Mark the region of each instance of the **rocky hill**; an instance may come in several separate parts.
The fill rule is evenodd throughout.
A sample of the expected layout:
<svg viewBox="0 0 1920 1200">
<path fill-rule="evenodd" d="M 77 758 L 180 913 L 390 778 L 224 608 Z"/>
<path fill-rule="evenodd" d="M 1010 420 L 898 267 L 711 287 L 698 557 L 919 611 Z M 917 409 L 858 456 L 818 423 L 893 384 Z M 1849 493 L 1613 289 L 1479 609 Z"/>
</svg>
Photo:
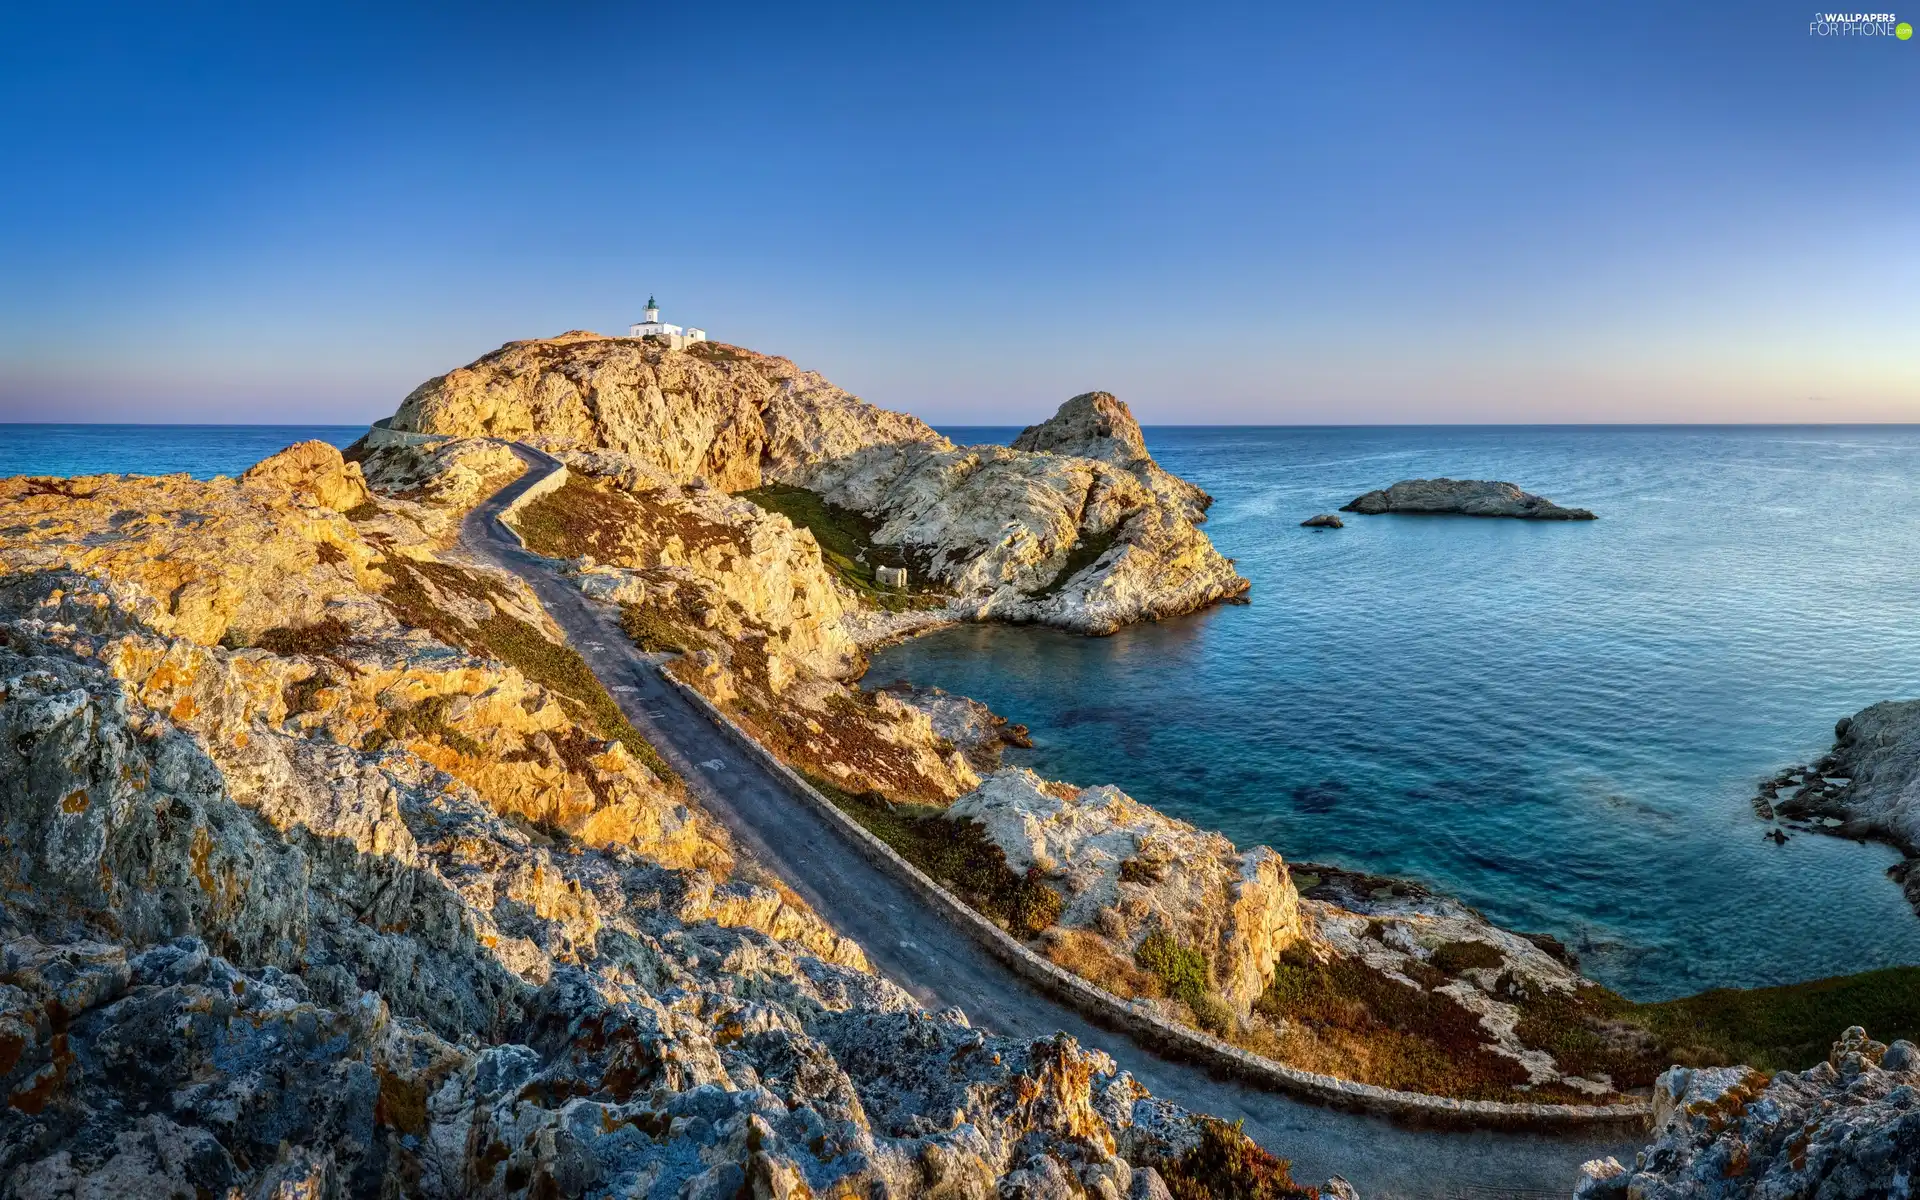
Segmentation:
<svg viewBox="0 0 1920 1200">
<path fill-rule="evenodd" d="M 1207 1146 L 1258 1156 L 1240 1137 L 1150 1098 L 1104 1056 L 1063 1038 L 1015 1044 L 982 1036 L 958 1012 L 924 1013 L 690 804 L 679 780 L 626 721 L 519 582 L 443 552 L 452 519 L 505 466 L 484 443 L 429 448 L 379 464 L 374 476 L 409 484 L 383 496 L 331 448 L 308 443 L 233 479 L 0 480 L 0 931 L 0 1194 L 23 1197 L 126 1196 L 987 1195 L 1167 1196 L 1155 1163 L 1182 1186 L 1182 1163 Z"/>
<path fill-rule="evenodd" d="M 1183 614 L 1245 593 L 1249 585 L 1198 529 L 1209 501 L 1203 492 L 1157 467 L 1125 405 L 1104 392 L 1075 397 L 1050 420 L 1023 433 L 1017 446 L 957 447 L 918 419 L 868 404 L 788 361 L 713 342 L 672 351 L 657 341 L 576 333 L 510 345 L 414 390 L 387 424 L 394 430 L 465 438 L 498 437 L 529 441 L 553 452 L 607 451 L 655 469 L 676 486 L 701 480 L 730 494 L 764 488 L 798 489 L 859 525 L 868 549 L 897 557 L 916 582 L 936 588 L 952 617 L 1042 622 L 1086 633 L 1108 633 L 1130 622 Z"/>
</svg>

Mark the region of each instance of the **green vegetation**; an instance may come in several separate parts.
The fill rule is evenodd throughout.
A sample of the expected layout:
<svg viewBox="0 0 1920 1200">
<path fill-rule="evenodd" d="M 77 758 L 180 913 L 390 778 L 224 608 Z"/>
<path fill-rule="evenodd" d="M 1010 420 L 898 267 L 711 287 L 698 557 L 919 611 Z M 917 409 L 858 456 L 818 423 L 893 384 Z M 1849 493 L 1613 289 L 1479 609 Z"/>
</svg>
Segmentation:
<svg viewBox="0 0 1920 1200">
<path fill-rule="evenodd" d="M 636 647 L 645 652 L 685 653 L 685 636 L 665 615 L 650 607 L 624 603 L 621 607 L 621 624 L 623 630 Z"/>
<path fill-rule="evenodd" d="M 275 627 L 261 632 L 251 641 L 253 646 L 279 655 L 331 656 L 351 640 L 351 630 L 339 617 L 329 616 L 308 625 Z M 230 634 L 226 641 L 231 645 L 238 640 Z"/>
<path fill-rule="evenodd" d="M 1269 1154 L 1244 1134 L 1239 1121 L 1231 1124 L 1212 1118 L 1202 1118 L 1200 1142 L 1176 1157 L 1152 1163 L 1176 1200 L 1313 1200 L 1318 1190 L 1295 1184 L 1290 1175 L 1290 1162 Z"/>
<path fill-rule="evenodd" d="M 1466 970 L 1498 968 L 1505 964 L 1505 956 L 1499 948 L 1489 943 L 1471 940 L 1443 943 L 1433 951 L 1430 961 L 1432 967 L 1450 977 L 1457 977 Z"/>
<path fill-rule="evenodd" d="M 637 519 L 634 503 L 624 494 L 572 474 L 562 486 L 525 504 L 514 514 L 513 525 L 531 551 L 553 558 L 574 558 L 587 554 L 606 561 L 617 560 L 623 548 L 629 528 Z"/>
<path fill-rule="evenodd" d="M 1039 871 L 1015 872 L 978 822 L 947 819 L 939 807 L 893 804 L 875 792 L 857 796 L 811 774 L 807 781 L 906 859 L 963 899 L 968 905 L 1023 939 L 1032 939 L 1057 922 L 1065 906 L 1060 893 L 1046 884 Z"/>
<path fill-rule="evenodd" d="M 467 735 L 450 726 L 446 720 L 455 698 L 448 696 L 432 696 L 408 708 L 389 711 L 380 728 L 369 734 L 365 749 L 376 750 L 391 742 L 403 742 L 409 738 L 431 738 L 468 757 L 479 758 L 485 756 L 484 748 Z"/>
<path fill-rule="evenodd" d="M 601 738 L 619 741 L 663 781 L 674 782 L 679 777 L 652 746 L 630 723 L 583 659 L 569 647 L 549 641 L 535 627 L 504 612 L 496 601 L 503 598 L 500 587 L 477 573 L 445 563 L 408 560 L 396 557 L 382 565 L 395 579 L 382 595 L 401 622 L 424 629 L 449 645 L 508 663 L 532 681 L 555 693 Z M 493 611 L 476 625 L 464 624 L 433 601 L 433 590 L 487 602 Z"/>
<path fill-rule="evenodd" d="M 1516 1061 L 1491 1052 L 1477 1016 L 1449 997 L 1398 981 L 1355 960 L 1340 958 L 1322 964 L 1298 946 L 1282 954 L 1269 987 L 1255 1007 L 1264 1015 L 1298 1025 L 1303 1036 L 1280 1047 L 1278 1056 L 1297 1065 L 1387 1087 L 1474 1099 L 1516 1099 L 1513 1085 L 1526 1082 L 1526 1072 Z"/>
<path fill-rule="evenodd" d="M 1213 991 L 1211 966 L 1203 951 L 1179 944 L 1166 930 L 1156 929 L 1143 939 L 1135 953 L 1135 963 L 1158 979 L 1166 994 L 1186 1004 L 1193 1013 L 1196 1023 L 1204 1030 L 1224 1038 L 1232 1034 L 1238 1023 L 1232 1008 Z"/>
<path fill-rule="evenodd" d="M 915 563 L 899 548 L 876 545 L 872 538 L 880 523 L 859 513 L 830 504 L 811 490 L 783 485 L 770 485 L 738 493 L 762 508 L 786 516 L 793 524 L 811 530 L 829 569 L 868 604 L 894 612 L 937 606 L 939 600 L 913 582 L 925 580 L 924 564 Z M 878 566 L 902 567 L 908 569 L 909 587 L 906 591 L 883 587 L 877 581 L 875 570 Z"/>
<path fill-rule="evenodd" d="M 1208 993 L 1211 985 L 1211 970 L 1205 955 L 1199 950 L 1181 945 L 1164 929 L 1155 929 L 1144 938 L 1135 951 L 1136 963 L 1159 978 L 1169 995 L 1197 1007 L 1197 1002 Z"/>
<path fill-rule="evenodd" d="M 1749 990 L 1719 989 L 1671 1001 L 1630 1006 L 1624 1018 L 1650 1031 L 1668 1051 L 1666 1057 L 1685 1065 L 1744 1063 L 1769 1071 L 1804 1069 L 1827 1059 L 1831 1045 L 1848 1026 L 1860 1025 L 1879 1041 L 1920 1040 L 1920 967 L 1895 967 L 1798 984 Z"/>
<path fill-rule="evenodd" d="M 1091 565 L 1110 549 L 1116 539 L 1116 531 L 1109 531 L 1102 533 L 1084 532 L 1072 547 L 1064 564 L 1051 582 L 1034 595 L 1042 598 L 1054 595 L 1063 589 L 1073 576 Z"/>
</svg>

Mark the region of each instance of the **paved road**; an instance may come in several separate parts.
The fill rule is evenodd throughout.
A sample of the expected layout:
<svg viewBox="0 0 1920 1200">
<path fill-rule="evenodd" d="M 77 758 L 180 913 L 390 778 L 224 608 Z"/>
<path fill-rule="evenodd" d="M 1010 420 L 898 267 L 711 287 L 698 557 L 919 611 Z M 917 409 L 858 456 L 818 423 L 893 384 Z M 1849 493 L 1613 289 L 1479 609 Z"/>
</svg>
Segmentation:
<svg viewBox="0 0 1920 1200">
<path fill-rule="evenodd" d="M 639 729 L 685 779 L 698 798 L 752 854 L 781 875 L 820 915 L 863 946 L 874 966 L 934 1010 L 957 1004 L 978 1026 L 1012 1037 L 1040 1036 L 1061 1030 L 1109 1052 L 1155 1094 L 1194 1110 L 1238 1121 L 1264 1148 L 1294 1161 L 1296 1178 L 1314 1182 L 1341 1173 L 1367 1197 L 1568 1196 L 1584 1159 L 1613 1154 L 1628 1162 L 1640 1143 L 1604 1133 L 1560 1135 L 1422 1128 L 1315 1105 L 1159 1056 L 1032 989 L 955 925 L 917 901 L 904 885 L 874 867 L 844 836 L 790 795 L 777 777 L 740 753 L 705 716 L 669 686 L 623 636 L 614 622 L 553 570 L 550 561 L 526 552 L 496 518 L 507 505 L 559 464 L 539 452 L 515 446 L 532 469 L 470 514 L 462 531 L 463 550 L 521 575 Z"/>
</svg>

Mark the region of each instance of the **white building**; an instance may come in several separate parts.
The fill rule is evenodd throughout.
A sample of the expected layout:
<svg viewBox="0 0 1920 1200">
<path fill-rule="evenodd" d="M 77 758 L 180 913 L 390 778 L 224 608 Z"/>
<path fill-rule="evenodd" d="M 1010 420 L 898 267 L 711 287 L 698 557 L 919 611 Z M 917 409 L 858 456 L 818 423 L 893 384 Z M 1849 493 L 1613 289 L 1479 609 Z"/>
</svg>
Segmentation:
<svg viewBox="0 0 1920 1200">
<path fill-rule="evenodd" d="M 654 299 L 650 296 L 644 315 L 644 321 L 631 325 L 629 337 L 660 337 L 666 340 L 671 349 L 680 349 L 690 343 L 707 341 L 705 330 L 692 327 L 683 327 L 659 321 L 659 309 Z"/>
</svg>

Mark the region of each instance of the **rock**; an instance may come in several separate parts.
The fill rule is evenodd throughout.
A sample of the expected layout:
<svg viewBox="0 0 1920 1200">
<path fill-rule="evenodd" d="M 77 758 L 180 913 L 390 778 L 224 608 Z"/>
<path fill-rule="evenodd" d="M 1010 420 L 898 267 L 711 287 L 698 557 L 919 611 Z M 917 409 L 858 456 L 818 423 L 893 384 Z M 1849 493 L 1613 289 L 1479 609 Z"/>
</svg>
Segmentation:
<svg viewBox="0 0 1920 1200">
<path fill-rule="evenodd" d="M 1688 1070 L 1679 1066 L 1661 1076 L 1656 1088 L 1653 1140 L 1628 1169 L 1611 1160 L 1586 1165 L 1575 1195 L 1594 1199 L 1630 1196 L 1650 1200 L 1678 1200 L 1682 1197 L 1846 1197 L 1902 1194 L 1920 1158 L 1920 1114 L 1910 1077 L 1871 1062 L 1877 1045 L 1856 1027 L 1835 1044 L 1829 1061 L 1803 1072 L 1781 1072 L 1770 1079 L 1745 1067 Z"/>
<path fill-rule="evenodd" d="M 1337 515 L 1322 513 L 1313 516 L 1301 522 L 1301 527 L 1318 528 L 1344 528 L 1344 523 Z"/>
<path fill-rule="evenodd" d="M 1344 1177 L 1338 1175 L 1328 1176 L 1327 1181 L 1320 1185 L 1320 1195 L 1335 1200 L 1360 1200 L 1360 1189 L 1347 1182 Z"/>
<path fill-rule="evenodd" d="M 1263 846 L 1241 854 L 1228 840 L 1167 817 L 1110 786 L 1079 789 L 1048 783 L 1022 767 L 998 770 L 948 809 L 949 819 L 978 821 L 1016 873 L 1036 867 L 1064 890 L 1066 902 L 1059 926 L 1105 939 L 1116 957 L 1130 962 L 1142 940 L 1157 930 L 1208 955 L 1218 992 L 1244 1019 L 1271 979 L 1278 955 L 1303 937 L 1298 898 L 1280 855 Z"/>
<path fill-rule="evenodd" d="M 291 493 L 296 498 L 344 513 L 372 499 L 358 464 L 345 462 L 340 451 L 329 443 L 306 440 L 261 461 L 241 476 L 241 483 L 257 486 L 271 492 Z"/>
<path fill-rule="evenodd" d="M 1898 1073 L 1920 1073 L 1920 1048 L 1913 1043 L 1904 1039 L 1899 1039 L 1890 1044 L 1881 1061 L 1880 1065 L 1883 1070 Z"/>
<path fill-rule="evenodd" d="M 650 489 L 709 481 L 730 493 L 770 484 L 804 488 L 874 523 L 873 541 L 911 557 L 913 578 L 954 594 L 954 616 L 1044 623 L 1089 634 L 1107 634 L 1128 623 L 1179 615 L 1244 594 L 1250 586 L 1197 528 L 1210 499 L 1154 463 L 1126 406 L 1103 392 L 1074 397 L 1049 421 L 1022 433 L 1023 447 L 956 447 L 916 418 L 876 408 L 785 360 L 708 342 L 677 351 L 645 340 L 572 333 L 551 339 L 515 343 L 415 390 L 389 422 L 391 429 L 459 438 L 516 437 L 566 455 L 570 467 L 618 475 L 629 488 L 648 467 Z M 416 447 L 368 449 L 369 468 L 397 477 L 382 458 L 420 455 Z"/>
<path fill-rule="evenodd" d="M 1835 835 L 1878 839 L 1892 843 L 1907 855 L 1906 862 L 1888 872 L 1903 881 L 1906 897 L 1920 910 L 1920 873 L 1911 869 L 1920 859 L 1920 700 L 1880 702 L 1837 722 L 1835 748 L 1817 764 L 1786 769 L 1773 781 L 1781 786 L 1801 785 L 1795 795 L 1774 805 L 1779 815 L 1805 822 L 1808 830 Z"/>
<path fill-rule="evenodd" d="M 1047 422 L 1025 428 L 1012 444 L 1013 449 L 1074 456 L 1106 462 L 1130 471 L 1162 499 L 1183 509 L 1190 520 L 1199 521 L 1213 500 L 1204 490 L 1161 469 L 1148 453 L 1143 432 L 1127 405 L 1108 392 L 1091 392 L 1070 398 Z"/>
<path fill-rule="evenodd" d="M 1616 1159 L 1610 1156 L 1604 1159 L 1588 1161 L 1581 1166 L 1581 1175 L 1574 1192 L 1575 1200 L 1614 1200 L 1626 1197 L 1629 1171 Z"/>
<path fill-rule="evenodd" d="M 1596 516 L 1589 510 L 1562 507 L 1543 497 L 1524 492 L 1514 484 L 1495 481 L 1475 481 L 1441 478 L 1400 481 L 1383 490 L 1369 491 L 1343 507 L 1341 511 L 1372 515 L 1387 513 L 1420 514 L 1455 514 L 1486 517 L 1507 517 L 1536 520 L 1593 520 Z"/>
<path fill-rule="evenodd" d="M 1011 1041 L 976 1032 L 960 1013 L 927 1014 L 796 899 L 760 882 L 723 833 L 633 746 L 586 724 L 582 702 L 554 694 L 494 653 L 544 655 L 545 619 L 515 582 L 435 553 L 465 486 L 378 497 L 379 514 L 349 521 L 327 504 L 326 473 L 291 463 L 236 480 L 87 479 L 50 487 L 0 481 L 4 519 L 33 529 L 0 545 L 0 888 L 0 1195 L 23 1196 L 990 1194 L 1030 1180 L 1074 1194 L 1153 1194 L 1121 1155 L 1193 1138 L 1194 1117 L 1148 1097 L 1104 1055 L 1063 1036 Z M 232 585 L 195 609 L 179 604 L 181 582 L 211 581 L 223 562 Z M 315 607 L 339 623 L 314 632 L 281 625 Z M 885 720 L 926 727 L 927 716 L 895 701 Z M 431 447 L 427 456 L 456 473 L 477 460 Z M 699 577 L 663 579 L 697 592 Z"/>
</svg>

